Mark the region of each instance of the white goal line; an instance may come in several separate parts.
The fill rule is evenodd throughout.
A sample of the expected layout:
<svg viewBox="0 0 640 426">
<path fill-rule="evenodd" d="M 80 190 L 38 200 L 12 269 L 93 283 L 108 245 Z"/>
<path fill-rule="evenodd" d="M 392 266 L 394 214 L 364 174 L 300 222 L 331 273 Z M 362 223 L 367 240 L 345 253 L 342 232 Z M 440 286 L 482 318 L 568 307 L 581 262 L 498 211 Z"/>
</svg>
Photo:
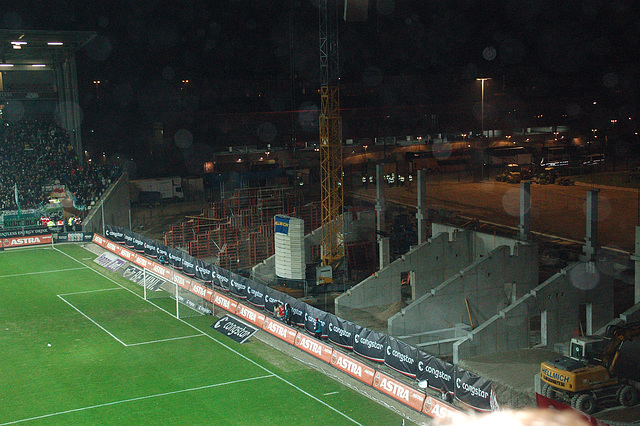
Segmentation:
<svg viewBox="0 0 640 426">
<path fill-rule="evenodd" d="M 71 268 L 55 270 L 41 271 L 32 272 L 28 272 L 17 274 L 4 275 L 0 275 L 0 278 L 5 278 L 16 277 L 32 275 L 42 274 L 46 274 L 64 272 L 86 269 L 86 267 L 83 268 L 81 267 L 77 268 Z"/>
</svg>

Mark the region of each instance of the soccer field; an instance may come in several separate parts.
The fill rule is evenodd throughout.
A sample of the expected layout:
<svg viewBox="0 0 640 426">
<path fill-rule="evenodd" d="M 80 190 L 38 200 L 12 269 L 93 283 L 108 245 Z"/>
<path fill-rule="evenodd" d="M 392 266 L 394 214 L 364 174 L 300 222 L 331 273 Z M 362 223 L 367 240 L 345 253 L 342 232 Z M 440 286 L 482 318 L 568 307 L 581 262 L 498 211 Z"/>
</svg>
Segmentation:
<svg viewBox="0 0 640 426">
<path fill-rule="evenodd" d="M 211 328 L 216 318 L 207 315 L 178 320 L 170 312 L 171 303 L 156 305 L 142 298 L 142 288 L 100 267 L 92 261 L 97 256 L 77 244 L 0 251 L 0 425 L 16 424 L 35 425 L 68 424 L 273 424 L 336 425 L 341 424 L 402 425 L 401 416 L 304 364 L 294 360 L 253 337 L 246 343 L 239 345 Z"/>
</svg>

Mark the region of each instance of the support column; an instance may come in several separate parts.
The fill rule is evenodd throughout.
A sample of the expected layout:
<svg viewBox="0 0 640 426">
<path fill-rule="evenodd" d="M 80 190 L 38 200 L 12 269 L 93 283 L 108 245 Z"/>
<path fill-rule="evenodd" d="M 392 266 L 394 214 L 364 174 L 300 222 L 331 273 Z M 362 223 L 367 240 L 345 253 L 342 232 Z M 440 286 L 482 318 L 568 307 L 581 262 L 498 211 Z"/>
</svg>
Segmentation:
<svg viewBox="0 0 640 426">
<path fill-rule="evenodd" d="M 384 165 L 380 164 L 376 164 L 376 186 L 377 196 L 376 201 L 377 223 L 377 237 L 379 252 L 379 269 L 381 270 L 389 264 L 390 259 L 389 238 L 386 234 L 385 214 L 385 210 L 384 179 Z"/>
<path fill-rule="evenodd" d="M 426 210 L 426 189 L 425 185 L 426 177 L 426 171 L 422 169 L 417 171 L 417 209 L 416 216 L 417 222 L 418 244 L 419 245 L 426 241 L 427 237 Z"/>
<path fill-rule="evenodd" d="M 598 236 L 597 232 L 598 220 L 598 197 L 599 189 L 592 189 L 587 193 L 586 206 L 586 227 L 585 246 L 582 248 L 584 253 L 583 260 L 588 262 L 592 261 L 598 249 Z"/>
<path fill-rule="evenodd" d="M 384 165 L 378 164 L 376 166 L 376 201 L 377 223 L 377 229 L 378 235 L 384 234 L 386 230 L 385 221 L 385 211 L 386 205 L 384 190 Z"/>
<path fill-rule="evenodd" d="M 640 226 L 636 226 L 635 231 L 635 253 L 630 257 L 634 262 L 635 269 L 634 282 L 635 286 L 634 293 L 634 303 L 636 304 L 640 303 Z"/>
<path fill-rule="evenodd" d="M 531 196 L 530 192 L 531 182 L 529 181 L 524 181 L 520 183 L 520 214 L 519 235 L 521 241 L 529 241 L 530 237 L 530 227 L 531 205 Z"/>
</svg>

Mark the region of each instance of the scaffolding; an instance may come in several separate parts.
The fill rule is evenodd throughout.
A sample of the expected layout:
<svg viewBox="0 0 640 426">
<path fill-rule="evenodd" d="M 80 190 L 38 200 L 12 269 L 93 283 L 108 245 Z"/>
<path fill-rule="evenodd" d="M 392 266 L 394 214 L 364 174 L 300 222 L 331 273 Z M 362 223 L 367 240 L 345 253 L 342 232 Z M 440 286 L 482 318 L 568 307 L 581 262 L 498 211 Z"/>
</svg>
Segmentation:
<svg viewBox="0 0 640 426">
<path fill-rule="evenodd" d="M 270 188 L 243 188 L 235 190 L 230 198 L 211 203 L 210 207 L 197 216 L 190 216 L 188 221 L 173 226 L 164 235 L 164 243 L 168 246 L 185 250 L 192 256 L 202 259 L 211 259 L 221 267 L 231 270 L 239 270 L 248 269 L 274 254 L 274 217 L 279 214 L 302 218 L 305 222 L 305 233 L 310 232 L 321 225 L 319 202 L 303 205 L 303 196 L 297 188 L 285 187 L 274 187 Z"/>
</svg>

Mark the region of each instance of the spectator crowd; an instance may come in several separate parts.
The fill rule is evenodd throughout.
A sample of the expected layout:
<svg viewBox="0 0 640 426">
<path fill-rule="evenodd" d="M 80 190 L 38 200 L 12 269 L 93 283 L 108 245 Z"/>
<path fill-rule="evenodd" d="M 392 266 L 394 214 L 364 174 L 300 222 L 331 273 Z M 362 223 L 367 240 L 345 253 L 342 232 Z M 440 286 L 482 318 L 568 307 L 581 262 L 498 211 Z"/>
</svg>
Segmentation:
<svg viewBox="0 0 640 426">
<path fill-rule="evenodd" d="M 16 184 L 20 209 L 36 209 L 47 204 L 51 193 L 44 188 L 53 185 L 59 186 L 65 185 L 68 193 L 73 194 L 74 207 L 79 210 L 83 210 L 94 201 L 98 200 L 106 188 L 119 174 L 118 168 L 104 164 L 82 163 L 76 153 L 67 132 L 53 121 L 39 120 L 26 120 L 17 122 L 0 122 L 0 211 L 19 210 L 16 201 Z"/>
</svg>

